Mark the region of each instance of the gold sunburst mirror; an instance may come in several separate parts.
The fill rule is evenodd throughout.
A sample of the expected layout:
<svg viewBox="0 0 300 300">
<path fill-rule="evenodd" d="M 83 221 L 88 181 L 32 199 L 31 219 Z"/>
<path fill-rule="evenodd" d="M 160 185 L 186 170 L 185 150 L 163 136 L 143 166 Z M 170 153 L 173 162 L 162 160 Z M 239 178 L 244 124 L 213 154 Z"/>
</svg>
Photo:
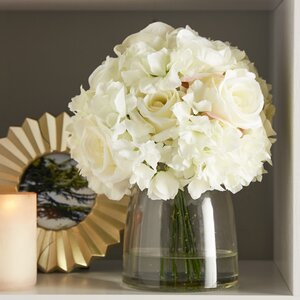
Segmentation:
<svg viewBox="0 0 300 300">
<path fill-rule="evenodd" d="M 71 159 L 67 145 L 67 136 L 66 127 L 70 121 L 68 113 L 63 113 L 56 117 L 46 112 L 39 120 L 27 118 L 21 127 L 10 127 L 7 137 L 0 139 L 0 185 L 7 190 L 31 191 L 37 193 L 38 203 L 37 207 L 38 227 L 37 249 L 38 253 L 38 268 L 44 272 L 60 271 L 69 272 L 78 267 L 88 267 L 93 257 L 104 257 L 109 246 L 120 242 L 120 233 L 124 228 L 129 199 L 125 197 L 120 201 L 112 201 L 101 195 L 97 195 L 89 189 L 86 179 L 80 175 L 76 167 L 76 163 Z"/>
</svg>

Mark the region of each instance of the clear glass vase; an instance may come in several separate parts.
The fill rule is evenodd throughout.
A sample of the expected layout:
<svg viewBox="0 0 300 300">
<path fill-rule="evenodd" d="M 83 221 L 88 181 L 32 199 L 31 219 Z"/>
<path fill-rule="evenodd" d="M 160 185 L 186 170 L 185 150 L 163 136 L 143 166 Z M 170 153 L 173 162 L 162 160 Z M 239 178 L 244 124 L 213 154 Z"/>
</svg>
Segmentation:
<svg viewBox="0 0 300 300">
<path fill-rule="evenodd" d="M 231 197 L 228 192 L 211 191 L 204 193 L 198 200 L 193 200 L 187 191 L 179 191 L 175 199 L 166 201 L 162 200 L 152 200 L 148 198 L 147 191 L 135 193 L 129 206 L 125 231 L 123 261 L 123 281 L 133 287 L 143 289 L 174 291 L 198 291 L 219 288 L 228 288 L 237 284 L 238 278 L 238 258 L 234 214 Z"/>
</svg>

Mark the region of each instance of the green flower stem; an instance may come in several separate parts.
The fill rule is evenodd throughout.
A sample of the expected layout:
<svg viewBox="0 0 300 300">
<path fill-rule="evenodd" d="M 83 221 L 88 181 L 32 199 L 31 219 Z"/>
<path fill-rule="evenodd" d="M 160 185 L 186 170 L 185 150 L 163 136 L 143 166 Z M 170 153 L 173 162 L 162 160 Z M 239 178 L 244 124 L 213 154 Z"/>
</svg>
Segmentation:
<svg viewBox="0 0 300 300">
<path fill-rule="evenodd" d="M 184 194 L 185 193 L 180 191 L 181 196 L 181 200 L 184 211 L 185 219 L 185 225 L 186 225 L 185 229 L 188 240 L 187 245 L 187 250 L 191 255 L 192 256 L 196 257 L 197 255 L 197 249 L 196 242 L 191 222 L 191 219 L 187 205 L 184 195 Z M 196 279 L 200 279 L 201 273 L 201 265 L 200 260 L 196 259 L 193 259 L 188 261 L 193 264 L 192 268 Z"/>
<path fill-rule="evenodd" d="M 171 238 L 171 255 L 173 256 L 173 260 L 172 277 L 174 278 L 175 282 L 178 277 L 177 270 L 178 270 L 176 257 L 181 257 L 184 261 L 185 273 L 189 281 L 200 280 L 201 274 L 201 264 L 200 260 L 196 259 L 197 255 L 197 249 L 196 242 L 194 234 L 192 227 L 191 218 L 187 205 L 184 192 L 180 190 L 174 199 L 174 205 L 172 217 L 171 231 L 172 229 Z"/>
</svg>

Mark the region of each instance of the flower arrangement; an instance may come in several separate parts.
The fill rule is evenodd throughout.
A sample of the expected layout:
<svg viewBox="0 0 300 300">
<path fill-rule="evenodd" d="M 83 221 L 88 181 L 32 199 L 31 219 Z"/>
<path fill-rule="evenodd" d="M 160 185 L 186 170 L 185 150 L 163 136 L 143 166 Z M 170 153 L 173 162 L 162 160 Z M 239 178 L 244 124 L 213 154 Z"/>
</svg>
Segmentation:
<svg viewBox="0 0 300 300">
<path fill-rule="evenodd" d="M 213 190 L 237 192 L 254 181 L 262 179 L 265 161 L 271 163 L 271 146 L 274 141 L 275 132 L 272 128 L 271 123 L 275 110 L 271 100 L 270 87 L 259 75 L 257 71 L 244 52 L 223 42 L 210 40 L 201 36 L 189 27 L 175 29 L 166 24 L 157 22 L 130 36 L 114 48 L 117 57 L 109 57 L 90 75 L 88 91 L 81 88 L 81 94 L 73 98 L 69 106 L 74 114 L 70 128 L 71 135 L 69 142 L 72 157 L 77 161 L 82 174 L 87 177 L 91 188 L 98 193 L 105 194 L 111 199 L 117 200 L 130 193 L 133 186 L 137 185 L 141 191 L 147 189 L 148 195 L 151 199 L 174 199 L 178 193 L 186 187 L 192 198 L 197 199 L 206 191 Z"/>
</svg>

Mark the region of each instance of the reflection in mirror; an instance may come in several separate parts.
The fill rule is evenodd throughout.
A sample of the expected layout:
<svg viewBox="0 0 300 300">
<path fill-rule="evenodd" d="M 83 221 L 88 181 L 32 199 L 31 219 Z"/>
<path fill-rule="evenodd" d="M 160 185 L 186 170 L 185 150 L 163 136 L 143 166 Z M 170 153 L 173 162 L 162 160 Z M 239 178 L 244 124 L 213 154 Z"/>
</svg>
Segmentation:
<svg viewBox="0 0 300 300">
<path fill-rule="evenodd" d="M 53 230 L 61 230 L 73 227 L 85 219 L 92 209 L 95 203 L 96 195 L 92 190 L 88 188 L 88 183 L 86 179 L 80 175 L 75 162 L 67 153 L 54 152 L 50 154 L 44 155 L 38 158 L 31 163 L 22 175 L 19 186 L 19 191 L 28 191 L 37 193 L 38 203 L 37 211 L 38 217 L 38 225 L 44 229 Z"/>
</svg>

